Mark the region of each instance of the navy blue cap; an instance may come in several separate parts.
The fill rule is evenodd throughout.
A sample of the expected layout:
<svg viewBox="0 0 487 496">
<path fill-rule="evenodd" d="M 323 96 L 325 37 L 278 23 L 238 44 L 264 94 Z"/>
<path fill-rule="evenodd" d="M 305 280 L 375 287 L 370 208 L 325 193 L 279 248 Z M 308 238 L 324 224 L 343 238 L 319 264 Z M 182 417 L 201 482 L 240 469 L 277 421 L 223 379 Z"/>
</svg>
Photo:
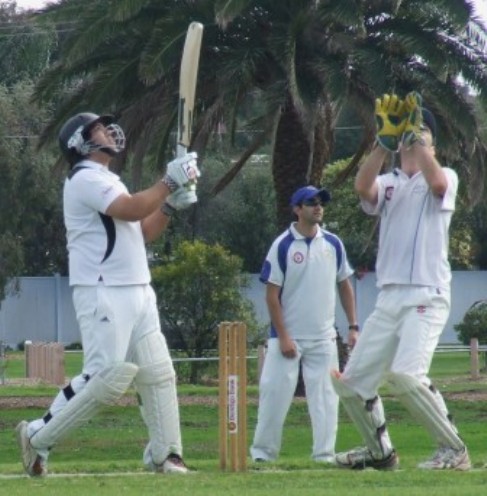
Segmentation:
<svg viewBox="0 0 487 496">
<path fill-rule="evenodd" d="M 437 127 L 436 120 L 432 112 L 428 109 L 424 107 L 422 109 L 422 113 L 423 123 L 431 132 L 433 138 L 436 138 L 437 132 Z"/>
<path fill-rule="evenodd" d="M 309 186 L 302 187 L 295 191 L 291 198 L 291 205 L 296 206 L 300 205 L 305 201 L 309 200 L 317 196 L 320 198 L 323 204 L 329 202 L 331 199 L 331 195 L 325 188 L 319 189 L 313 186 L 309 185 Z"/>
</svg>

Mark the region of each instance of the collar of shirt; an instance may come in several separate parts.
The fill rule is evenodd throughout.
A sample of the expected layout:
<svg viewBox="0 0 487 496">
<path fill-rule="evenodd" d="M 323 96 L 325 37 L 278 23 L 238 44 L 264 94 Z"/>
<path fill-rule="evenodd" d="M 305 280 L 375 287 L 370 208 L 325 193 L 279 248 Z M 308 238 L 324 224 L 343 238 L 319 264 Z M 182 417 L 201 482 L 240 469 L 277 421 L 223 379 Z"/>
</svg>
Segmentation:
<svg viewBox="0 0 487 496">
<path fill-rule="evenodd" d="M 75 167 L 80 167 L 89 168 L 112 176 L 115 178 L 119 179 L 118 175 L 109 170 L 109 168 L 97 162 L 87 159 L 85 159 L 78 163 Z"/>
<path fill-rule="evenodd" d="M 297 222 L 293 222 L 290 226 L 289 230 L 295 239 L 313 239 L 321 237 L 323 237 L 323 232 L 324 226 L 318 226 L 318 229 L 316 234 L 313 238 L 309 238 L 305 236 L 298 232 L 295 226 Z"/>
</svg>

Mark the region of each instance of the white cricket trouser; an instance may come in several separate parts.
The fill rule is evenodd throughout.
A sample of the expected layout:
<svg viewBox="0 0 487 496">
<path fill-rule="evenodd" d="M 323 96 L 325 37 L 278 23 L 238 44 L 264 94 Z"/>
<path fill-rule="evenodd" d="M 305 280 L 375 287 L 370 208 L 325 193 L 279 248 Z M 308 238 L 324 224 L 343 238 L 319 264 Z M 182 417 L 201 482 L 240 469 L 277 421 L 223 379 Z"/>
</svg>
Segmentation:
<svg viewBox="0 0 487 496">
<path fill-rule="evenodd" d="M 431 287 L 391 285 L 381 289 L 374 310 L 365 322 L 354 349 L 342 375 L 342 380 L 365 400 L 371 399 L 376 396 L 386 371 L 413 376 L 428 388 L 431 384 L 428 375 L 434 352 L 449 315 L 450 307 L 450 292 Z"/>
<path fill-rule="evenodd" d="M 310 340 L 295 340 L 298 353 L 296 358 L 290 359 L 282 356 L 278 338 L 270 338 L 268 342 L 268 346 L 259 386 L 259 404 L 257 425 L 252 446 L 250 450 L 253 459 L 275 460 L 279 454 L 281 447 L 284 422 L 292 402 L 298 379 L 300 360 L 302 365 L 303 378 L 306 390 L 306 395 L 312 428 L 313 437 L 312 458 L 317 461 L 334 455 L 338 420 L 338 399 L 331 382 L 330 371 L 338 368 L 338 357 L 336 339 Z"/>
<path fill-rule="evenodd" d="M 91 376 L 108 365 L 121 361 L 130 361 L 130 355 L 135 343 L 148 333 L 161 331 L 155 295 L 153 289 L 150 285 L 116 286 L 105 286 L 101 283 L 97 286 L 90 287 L 84 286 L 75 286 L 73 292 L 73 300 L 80 329 L 84 354 L 83 373 Z"/>
<path fill-rule="evenodd" d="M 107 367 L 120 362 L 131 362 L 135 353 L 136 345 L 143 337 L 153 333 L 161 334 L 160 322 L 154 290 L 150 285 L 105 286 L 102 282 L 96 286 L 75 286 L 73 290 L 73 301 L 80 330 L 84 355 L 83 369 L 82 374 L 73 378 L 69 385 L 60 391 L 54 400 L 47 415 L 43 418 L 30 422 L 28 431 L 30 436 L 44 426 L 46 422 L 64 408 L 69 400 L 84 389 L 90 377 Z M 170 417 L 176 419 L 171 425 L 171 431 L 166 437 L 172 441 L 173 451 L 181 452 L 179 426 L 175 384 L 174 379 L 174 371 L 171 359 L 163 335 L 158 353 L 160 364 L 167 360 L 166 368 L 172 373 L 168 372 L 167 403 L 174 406 Z M 151 366 L 151 363 L 135 363 L 140 367 Z"/>
</svg>

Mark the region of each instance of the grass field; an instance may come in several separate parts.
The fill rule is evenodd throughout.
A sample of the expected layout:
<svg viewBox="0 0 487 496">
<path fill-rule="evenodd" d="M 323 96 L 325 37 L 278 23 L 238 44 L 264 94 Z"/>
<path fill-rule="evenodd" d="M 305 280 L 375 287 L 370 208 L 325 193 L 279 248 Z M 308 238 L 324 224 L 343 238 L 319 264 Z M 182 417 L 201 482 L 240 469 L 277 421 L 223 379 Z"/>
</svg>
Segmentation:
<svg viewBox="0 0 487 496">
<path fill-rule="evenodd" d="M 140 459 L 147 436 L 134 400 L 125 405 L 107 408 L 93 420 L 55 448 L 49 461 L 50 477 L 40 480 L 23 477 L 13 429 L 22 418 L 32 419 L 44 413 L 43 402 L 56 393 L 56 388 L 44 385 L 20 385 L 11 381 L 0 387 L 1 414 L 0 421 L 0 495 L 48 495 L 133 495 L 137 494 L 246 495 L 373 495 L 485 495 L 487 484 L 487 469 L 482 469 L 487 460 L 487 379 L 484 374 L 480 380 L 472 381 L 469 376 L 470 365 L 468 354 L 436 354 L 431 375 L 444 395 L 469 448 L 474 467 L 470 473 L 442 472 L 423 472 L 415 468 L 417 463 L 430 455 L 434 448 L 430 438 L 386 391 L 382 391 L 391 434 L 401 458 L 401 470 L 389 473 L 372 471 L 350 472 L 324 466 L 310 461 L 311 435 L 305 401 L 299 398 L 294 402 L 286 423 L 281 457 L 276 463 L 261 465 L 249 463 L 249 472 L 242 474 L 220 473 L 218 466 L 218 437 L 217 390 L 215 386 L 200 386 L 180 385 L 181 417 L 185 459 L 194 472 L 187 476 L 164 476 L 145 473 Z M 360 445 L 360 437 L 342 412 L 339 428 L 337 451 Z M 255 427 L 257 407 L 257 387 L 252 384 L 249 388 L 249 444 Z M 25 368 L 20 355 L 10 355 L 6 378 L 21 378 Z M 72 375 L 80 369 L 79 355 L 67 355 L 67 375 Z"/>
</svg>

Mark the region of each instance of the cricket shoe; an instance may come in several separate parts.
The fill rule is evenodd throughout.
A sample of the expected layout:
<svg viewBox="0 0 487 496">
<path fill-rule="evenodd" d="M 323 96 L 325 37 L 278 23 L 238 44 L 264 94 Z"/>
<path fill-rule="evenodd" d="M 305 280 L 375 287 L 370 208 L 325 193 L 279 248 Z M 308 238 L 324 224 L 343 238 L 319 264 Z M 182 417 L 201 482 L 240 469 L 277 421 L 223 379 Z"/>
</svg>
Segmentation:
<svg viewBox="0 0 487 496">
<path fill-rule="evenodd" d="M 448 469 L 464 471 L 470 470 L 471 464 L 466 446 L 459 450 L 449 447 L 440 447 L 433 456 L 433 457 L 426 461 L 418 464 L 418 468 L 428 470 L 441 470 Z"/>
<path fill-rule="evenodd" d="M 171 452 L 162 464 L 156 466 L 156 472 L 167 474 L 185 474 L 189 472 L 188 468 L 181 457 L 177 454 Z"/>
<path fill-rule="evenodd" d="M 335 457 L 336 463 L 338 467 L 358 470 L 362 470 L 368 468 L 372 468 L 378 470 L 396 470 L 399 466 L 399 458 L 394 449 L 386 458 L 374 458 L 370 450 L 366 447 L 358 447 L 347 452 L 337 453 Z"/>
<path fill-rule="evenodd" d="M 21 453 L 23 466 L 26 473 L 32 477 L 41 477 L 47 475 L 47 459 L 39 454 L 31 445 L 28 435 L 28 422 L 24 420 L 16 426 L 16 434 L 17 440 Z"/>
<path fill-rule="evenodd" d="M 324 464 L 333 465 L 337 464 L 336 463 L 336 460 L 334 455 L 321 455 L 323 456 L 318 456 L 313 458 L 313 461 Z"/>
</svg>

